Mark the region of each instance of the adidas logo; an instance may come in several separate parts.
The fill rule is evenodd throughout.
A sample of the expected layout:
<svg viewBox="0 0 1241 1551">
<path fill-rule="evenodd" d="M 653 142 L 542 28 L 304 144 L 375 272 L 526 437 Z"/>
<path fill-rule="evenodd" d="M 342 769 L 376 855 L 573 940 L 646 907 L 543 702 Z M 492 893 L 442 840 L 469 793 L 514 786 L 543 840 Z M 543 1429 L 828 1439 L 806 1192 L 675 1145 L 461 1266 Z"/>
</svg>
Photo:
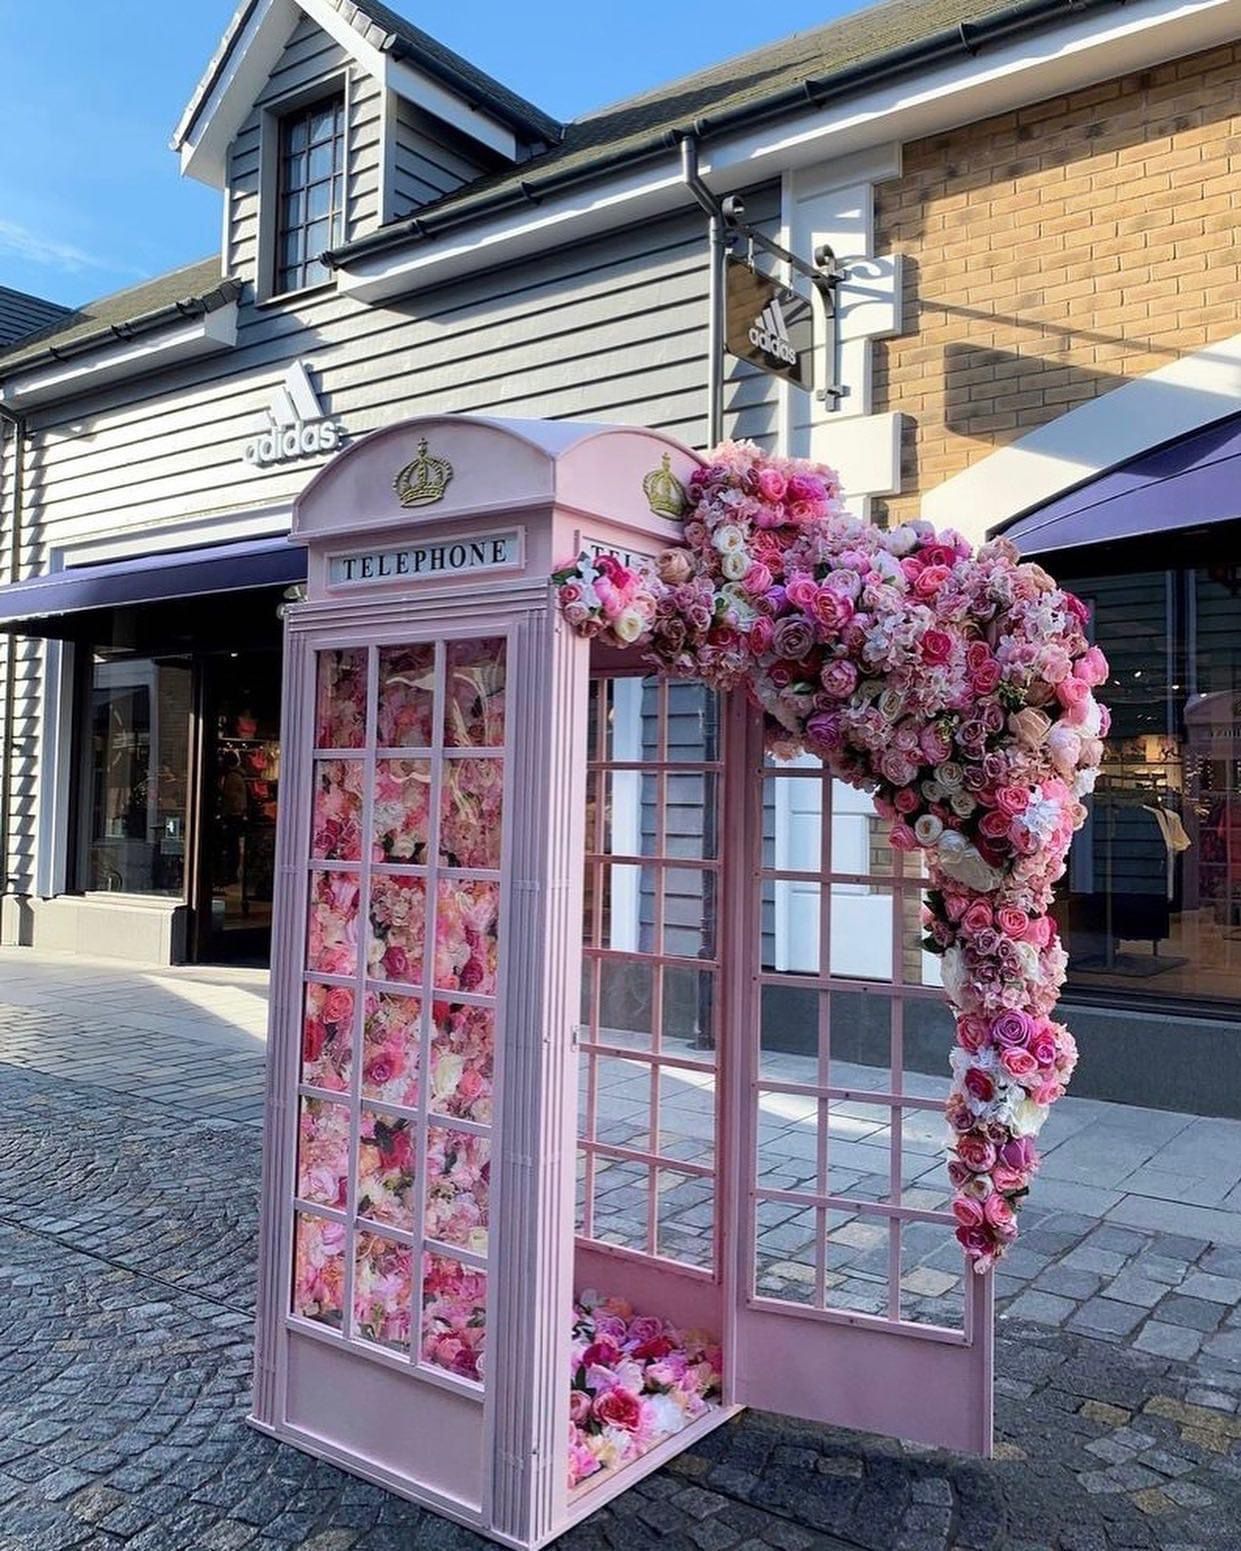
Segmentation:
<svg viewBox="0 0 1241 1551">
<path fill-rule="evenodd" d="M 749 330 L 749 341 L 766 354 L 787 365 L 793 366 L 797 364 L 797 353 L 791 342 L 786 322 L 779 298 L 775 297 L 764 308 Z"/>
<path fill-rule="evenodd" d="M 298 359 L 289 366 L 281 383 L 277 386 L 266 412 L 270 428 L 243 444 L 242 454 L 245 461 L 256 467 L 264 467 L 336 450 L 344 434 L 340 425 L 326 418 L 304 363 Z"/>
</svg>

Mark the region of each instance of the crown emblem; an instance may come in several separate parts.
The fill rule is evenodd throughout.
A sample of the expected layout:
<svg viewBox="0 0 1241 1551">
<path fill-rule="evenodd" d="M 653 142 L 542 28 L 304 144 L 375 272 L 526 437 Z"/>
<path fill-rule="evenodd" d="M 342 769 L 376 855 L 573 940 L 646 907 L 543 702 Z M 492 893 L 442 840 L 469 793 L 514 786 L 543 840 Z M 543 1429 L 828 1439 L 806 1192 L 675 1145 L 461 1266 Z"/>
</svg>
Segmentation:
<svg viewBox="0 0 1241 1551">
<path fill-rule="evenodd" d="M 686 489 L 670 469 L 670 455 L 665 452 L 662 457 L 660 468 L 647 474 L 643 480 L 643 487 L 651 512 L 675 519 L 681 517 L 687 505 Z"/>
<path fill-rule="evenodd" d="M 446 460 L 429 454 L 427 440 L 421 439 L 416 457 L 395 476 L 393 484 L 402 507 L 409 508 L 432 504 L 442 499 L 454 473 L 452 465 Z"/>
</svg>

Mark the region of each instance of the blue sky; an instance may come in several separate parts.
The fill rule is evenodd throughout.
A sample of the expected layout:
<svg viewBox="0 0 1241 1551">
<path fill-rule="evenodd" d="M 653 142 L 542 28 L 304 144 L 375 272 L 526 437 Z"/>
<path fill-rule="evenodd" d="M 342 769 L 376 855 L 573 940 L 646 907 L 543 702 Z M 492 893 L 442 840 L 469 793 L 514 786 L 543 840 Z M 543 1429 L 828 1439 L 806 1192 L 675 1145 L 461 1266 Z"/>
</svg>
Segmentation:
<svg viewBox="0 0 1241 1551">
<path fill-rule="evenodd" d="M 219 193 L 179 176 L 176 157 L 168 148 L 169 136 L 232 14 L 232 0 L 0 0 L 0 283 L 72 305 L 206 256 L 219 242 Z M 778 9 L 748 0 L 622 0 L 614 7 L 542 0 L 532 6 L 488 0 L 390 0 L 394 8 L 550 112 L 565 119 L 857 8 L 860 0 L 784 0 Z M 624 20 L 610 32 L 609 13 Z"/>
</svg>

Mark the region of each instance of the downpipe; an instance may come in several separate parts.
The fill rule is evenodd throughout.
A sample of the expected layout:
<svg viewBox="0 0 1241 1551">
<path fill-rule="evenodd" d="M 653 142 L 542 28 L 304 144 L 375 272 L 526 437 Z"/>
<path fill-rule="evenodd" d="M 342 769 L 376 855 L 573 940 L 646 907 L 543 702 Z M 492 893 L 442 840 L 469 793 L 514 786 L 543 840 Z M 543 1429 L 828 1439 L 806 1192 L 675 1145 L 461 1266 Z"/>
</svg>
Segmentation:
<svg viewBox="0 0 1241 1551">
<path fill-rule="evenodd" d="M 15 637 L 9 633 L 6 648 L 2 714 L 3 747 L 0 753 L 0 898 L 8 894 L 12 880 L 9 864 L 12 833 L 12 800 L 15 745 L 14 727 L 17 695 L 17 658 Z M 14 461 L 13 476 L 12 524 L 10 535 L 8 577 L 11 583 L 19 576 L 22 534 L 25 450 L 27 435 L 26 418 L 0 405 L 0 426 L 10 427 Z"/>
</svg>

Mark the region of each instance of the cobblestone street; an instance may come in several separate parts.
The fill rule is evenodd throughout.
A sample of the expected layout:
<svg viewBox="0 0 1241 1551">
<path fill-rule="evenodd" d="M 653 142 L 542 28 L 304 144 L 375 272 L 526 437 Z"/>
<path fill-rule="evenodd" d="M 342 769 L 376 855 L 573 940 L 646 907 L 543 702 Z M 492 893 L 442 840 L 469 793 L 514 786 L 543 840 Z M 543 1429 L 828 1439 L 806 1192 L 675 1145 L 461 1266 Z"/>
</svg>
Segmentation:
<svg viewBox="0 0 1241 1551">
<path fill-rule="evenodd" d="M 470 1534 L 246 1428 L 259 1152 L 255 1092 L 261 1060 L 259 993 L 194 981 L 134 986 L 131 1009 L 100 980 L 36 1011 L 31 981 L 8 955 L 0 973 L 0 1551 L 119 1547 L 148 1551 L 306 1546 L 322 1551 L 482 1546 Z M 1037 1184 L 1020 1245 L 1006 1263 L 996 1352 L 998 1457 L 990 1463 L 753 1413 L 724 1428 L 565 1538 L 565 1548 L 824 1551 L 850 1545 L 877 1551 L 1094 1551 L 1241 1547 L 1241 1243 L 1189 1235 L 1203 1219 L 1186 1212 L 1185 1233 L 1067 1210 L 1055 1176 Z"/>
</svg>

